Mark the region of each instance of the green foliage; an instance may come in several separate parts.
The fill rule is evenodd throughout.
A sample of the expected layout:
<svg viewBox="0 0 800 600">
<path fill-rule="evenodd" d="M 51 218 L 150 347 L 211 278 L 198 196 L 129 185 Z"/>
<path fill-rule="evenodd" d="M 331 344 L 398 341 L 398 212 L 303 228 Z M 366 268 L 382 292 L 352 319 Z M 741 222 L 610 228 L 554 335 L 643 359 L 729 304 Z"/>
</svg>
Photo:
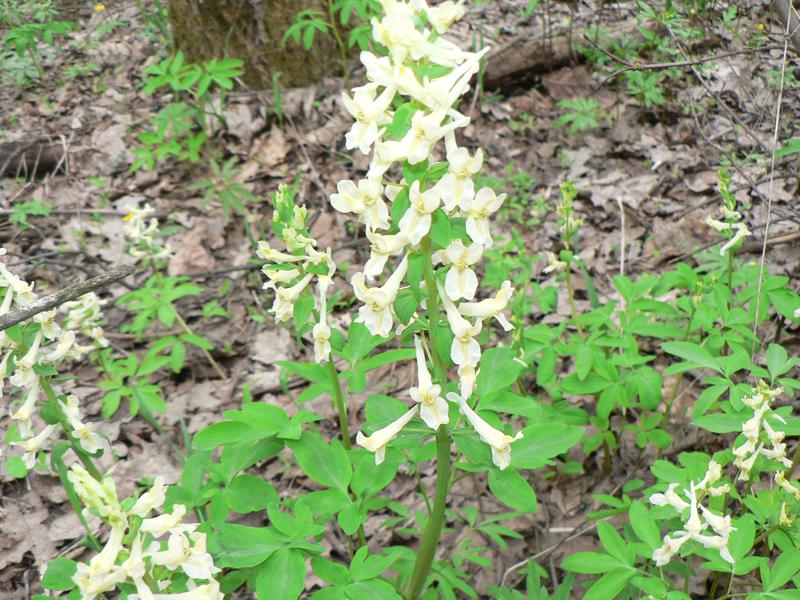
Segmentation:
<svg viewBox="0 0 800 600">
<path fill-rule="evenodd" d="M 0 0 L 0 25 L 7 27 L 18 27 L 28 22 L 41 23 L 46 23 L 51 21 L 56 17 L 57 9 L 51 0 Z"/>
<path fill-rule="evenodd" d="M 246 203 L 257 201 L 258 197 L 249 192 L 246 187 L 235 179 L 239 172 L 234 166 L 237 157 L 233 157 L 221 165 L 215 159 L 210 162 L 211 176 L 191 185 L 189 189 L 205 189 L 204 200 L 204 206 L 209 202 L 213 201 L 217 202 L 222 206 L 225 216 L 229 216 L 232 212 L 244 216 L 248 214 Z"/>
<path fill-rule="evenodd" d="M 598 128 L 600 124 L 600 120 L 606 116 L 605 112 L 599 107 L 597 100 L 590 98 L 579 98 L 563 99 L 557 103 L 560 108 L 564 109 L 565 113 L 555 121 L 559 127 L 569 126 L 569 132 L 572 134 L 592 129 Z"/>
<path fill-rule="evenodd" d="M 660 84 L 660 75 L 656 72 L 634 71 L 627 71 L 625 75 L 628 93 L 635 97 L 643 108 L 649 108 L 654 105 L 661 105 L 665 103 L 665 99 L 663 95 L 663 90 Z"/>
<path fill-rule="evenodd" d="M 12 213 L 9 218 L 10 222 L 14 223 L 20 230 L 26 230 L 30 228 L 27 218 L 31 216 L 49 216 L 52 211 L 52 207 L 40 200 L 33 200 L 15 204 L 11 207 Z"/>
<path fill-rule="evenodd" d="M 143 93 L 151 94 L 163 88 L 169 88 L 178 99 L 169 103 L 151 118 L 150 129 L 140 134 L 138 139 L 144 146 L 132 151 L 138 158 L 131 167 L 132 172 L 143 167 L 150 169 L 171 157 L 182 161 L 199 162 L 202 151 L 214 124 L 225 125 L 222 115 L 225 101 L 225 93 L 233 88 L 234 81 L 242 72 L 242 61 L 238 59 L 211 60 L 201 65 L 184 63 L 184 54 L 179 51 L 175 55 L 145 69 L 146 77 L 143 87 Z M 211 103 L 213 93 L 218 94 L 218 102 Z"/>
<path fill-rule="evenodd" d="M 55 54 L 55 44 L 77 28 L 73 22 L 52 20 L 56 12 L 49 2 L 33 3 L 23 3 L 17 7 L 12 8 L 7 4 L 0 5 L 0 21 L 12 25 L 3 38 L 0 50 L 1 75 L 12 80 L 17 87 L 27 87 L 44 78 L 45 72 L 43 64 Z"/>
</svg>

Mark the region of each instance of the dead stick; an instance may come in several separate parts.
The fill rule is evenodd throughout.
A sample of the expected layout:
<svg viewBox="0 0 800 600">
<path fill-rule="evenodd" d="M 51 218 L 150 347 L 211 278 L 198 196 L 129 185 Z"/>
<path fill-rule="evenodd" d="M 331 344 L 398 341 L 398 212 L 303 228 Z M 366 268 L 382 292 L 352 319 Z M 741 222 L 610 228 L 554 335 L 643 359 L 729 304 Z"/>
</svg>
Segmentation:
<svg viewBox="0 0 800 600">
<path fill-rule="evenodd" d="M 121 265 L 111 269 L 105 273 L 82 282 L 73 283 L 53 294 L 43 297 L 32 302 L 19 309 L 0 317 L 0 331 L 3 331 L 42 312 L 46 311 L 93 291 L 102 288 L 131 275 L 136 271 L 132 265 Z"/>
</svg>

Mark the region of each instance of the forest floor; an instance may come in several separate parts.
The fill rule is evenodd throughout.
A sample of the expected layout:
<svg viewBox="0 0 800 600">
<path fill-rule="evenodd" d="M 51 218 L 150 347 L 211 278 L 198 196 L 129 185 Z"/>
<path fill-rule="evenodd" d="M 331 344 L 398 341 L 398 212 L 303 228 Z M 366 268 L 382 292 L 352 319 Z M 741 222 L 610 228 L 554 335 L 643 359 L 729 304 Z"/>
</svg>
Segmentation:
<svg viewBox="0 0 800 600">
<path fill-rule="evenodd" d="M 175 252 L 167 271 L 205 287 L 201 302 L 180 305 L 191 326 L 214 344 L 213 355 L 227 375 L 221 379 L 200 352 L 189 352 L 185 369 L 176 376 L 159 372 L 157 382 L 167 400 L 166 413 L 156 416 L 158 428 L 121 406 L 110 419 L 101 420 L 102 396 L 96 364 L 75 364 L 71 379 L 61 383 L 62 390 L 80 394 L 88 415 L 108 437 L 115 456 L 105 456 L 104 468 L 115 467 L 121 497 L 133 491 L 136 482 L 158 473 L 173 483 L 181 474 L 181 439 L 220 419 L 223 411 L 239 407 L 244 386 L 259 400 L 297 409 L 274 362 L 301 358 L 290 334 L 270 318 L 250 233 L 255 225 L 238 216 L 229 217 L 190 186 L 208 175 L 206 167 L 166 162 L 151 170 L 129 171 L 138 135 L 165 98 L 141 93 L 144 68 L 165 56 L 135 2 L 97 12 L 87 3 L 74 3 L 66 17 L 80 25 L 67 44 L 45 62 L 46 76 L 24 87 L 14 86 L 0 64 L 0 143 L 49 139 L 68 152 L 67 172 L 27 178 L 5 173 L 0 183 L 0 246 L 7 248 L 11 266 L 41 290 L 56 289 L 74 280 L 134 261 L 124 250 L 123 217 L 129 204 L 152 203 Z M 686 49 L 690 56 L 727 55 L 717 60 L 678 69 L 660 83 L 665 102 L 645 108 L 614 72 L 625 66 L 606 57 L 603 65 L 579 52 L 556 69 L 540 65 L 530 73 L 468 98 L 462 110 L 473 119 L 464 131 L 463 146 L 484 148 L 486 181 L 510 194 L 498 228 L 517 229 L 533 257 L 559 248 L 555 209 L 560 183 L 571 179 L 579 191 L 575 212 L 583 221 L 578 246 L 602 301 L 616 293 L 610 280 L 621 272 L 634 275 L 668 268 L 719 240 L 704 220 L 718 211 L 718 168 L 726 164 L 753 236 L 745 243 L 745 257 L 760 260 L 769 195 L 773 199 L 767 258 L 771 272 L 798 277 L 800 261 L 797 159 L 779 159 L 771 187 L 769 169 L 783 52 L 781 29 L 764 14 L 742 15 L 727 29 L 716 13 L 697 17 L 707 36 Z M 267 196 L 281 183 L 299 182 L 300 197 L 314 212 L 314 231 L 321 247 L 332 246 L 337 263 L 359 264 L 369 249 L 327 202 L 338 181 L 367 166 L 366 158 L 343 150 L 343 138 L 351 123 L 340 98 L 342 80 L 331 78 L 311 87 L 281 90 L 282 124 L 276 116 L 274 92 L 238 89 L 230 94 L 224 110 L 228 128 L 212 137 L 214 148 L 235 159 L 241 183 L 261 201 L 248 207 L 257 225 L 268 231 L 272 210 Z M 618 495 L 627 481 L 651 478 L 646 465 L 653 459 L 624 435 L 608 474 L 600 457 L 571 456 L 583 462 L 581 475 L 563 474 L 556 467 L 534 479 L 541 510 L 514 523 L 523 538 L 495 551 L 491 569 L 472 567 L 478 590 L 500 582 L 509 566 L 534 555 L 557 579 L 562 554 L 596 545 L 588 514 L 600 508 L 596 494 Z M 81 557 L 75 538 L 81 527 L 57 478 L 43 472 L 18 481 L 0 473 L 0 598 L 26 598 L 37 589 L 40 567 L 55 556 Z M 541 7 L 530 19 L 522 16 L 526 1 L 482 2 L 472 7 L 454 35 L 469 47 L 478 36 L 498 46 L 517 38 L 547 35 Z M 635 6 L 625 1 L 599 11 L 602 3 L 550 4 L 549 23 L 557 35 L 572 17 L 577 49 L 580 29 L 597 22 L 606 29 L 635 20 Z M 119 284 L 104 292 L 107 337 L 119 353 L 140 353 L 148 343 L 120 330 L 129 314 L 113 302 L 129 290 Z M 704 441 L 680 414 L 699 392 L 686 379 L 670 426 L 676 441 L 666 454 L 703 447 Z M 597 100 L 597 127 L 574 133 L 558 121 L 567 112 L 558 101 L 579 97 Z M 800 76 L 796 52 L 790 47 L 783 96 L 783 124 L 797 123 L 800 116 Z M 485 480 L 469 477 L 457 491 L 488 515 L 504 509 L 485 496 Z M 281 492 L 309 483 L 277 461 L 264 466 L 266 474 Z M 387 492 L 422 507 L 414 480 L 398 478 Z M 766 51 L 737 55 L 763 22 Z M 409 387 L 414 372 L 400 369 L 384 375 L 396 391 Z M 229 316 L 203 318 L 202 303 L 216 299 Z M 591 306 L 583 278 L 575 277 L 578 311 Z M 540 286 L 557 285 L 541 260 L 533 269 Z M 325 397 L 313 401 L 313 409 L 333 420 L 336 414 Z M 0 397 L 0 423 L 7 428 L 10 396 Z M 569 315 L 568 299 L 561 293 L 554 318 Z M 143 272 L 125 282 L 132 290 L 143 285 Z M 330 548 L 343 543 L 333 532 L 322 542 Z M 444 548 L 459 541 L 455 532 L 444 537 Z M 362 420 L 357 409 L 351 415 L 351 430 Z M 377 542 L 390 534 L 368 531 Z M 433 482 L 432 465 L 422 484 Z"/>
</svg>

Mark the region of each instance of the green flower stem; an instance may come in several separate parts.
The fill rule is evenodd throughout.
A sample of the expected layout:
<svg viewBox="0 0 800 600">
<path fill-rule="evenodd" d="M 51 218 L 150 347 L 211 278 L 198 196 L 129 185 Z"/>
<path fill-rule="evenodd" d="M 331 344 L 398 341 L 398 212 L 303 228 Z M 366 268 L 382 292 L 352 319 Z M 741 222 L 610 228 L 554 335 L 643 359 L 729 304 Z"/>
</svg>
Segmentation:
<svg viewBox="0 0 800 600">
<path fill-rule="evenodd" d="M 450 478 L 450 436 L 446 425 L 441 425 L 437 431 L 436 437 L 437 451 L 437 464 L 436 491 L 433 509 L 428 520 L 417 555 L 411 580 L 405 596 L 406 600 L 415 600 L 419 597 L 427 578 L 434 556 L 437 547 L 443 524 Z"/>
<path fill-rule="evenodd" d="M 339 377 L 339 374 L 331 357 L 326 364 L 332 390 L 333 390 L 333 398 L 338 412 L 343 444 L 346 450 L 350 450 L 352 446 L 349 431 L 347 414 L 347 410 Z"/>
<path fill-rule="evenodd" d="M 578 313 L 574 295 L 574 290 L 571 278 L 571 268 L 568 268 L 565 273 L 566 277 L 565 278 L 569 301 L 573 319 L 577 328 L 578 333 L 582 340 L 586 339 L 584 332 L 578 320 Z"/>
<path fill-rule="evenodd" d="M 326 363 L 334 400 L 338 413 L 343 445 L 346 450 L 350 451 L 352 447 L 349 431 L 346 402 L 345 401 L 338 370 L 337 370 L 331 357 Z M 366 545 L 366 540 L 365 531 L 363 525 L 359 525 L 357 532 L 357 538 L 360 546 Z M 354 554 L 354 550 L 351 538 L 348 542 L 351 556 Z"/>
<path fill-rule="evenodd" d="M 447 378 L 447 370 L 444 362 L 438 351 L 435 342 L 435 332 L 441 318 L 439 296 L 433 269 L 432 254 L 432 243 L 430 237 L 426 236 L 421 242 L 421 249 L 425 259 L 424 272 L 426 291 L 426 301 L 429 323 L 430 350 L 437 377 L 443 390 L 446 390 Z"/>
<path fill-rule="evenodd" d="M 416 600 L 424 588 L 441 534 L 451 477 L 450 469 L 451 451 L 451 441 L 447 424 L 442 424 L 436 432 L 437 462 L 436 486 L 433 508 L 429 516 L 418 551 L 411 579 L 405 595 L 406 600 Z M 430 349 L 437 377 L 444 392 L 447 384 L 445 364 L 438 352 L 435 343 L 435 332 L 440 320 L 439 298 L 432 263 L 432 246 L 430 238 L 426 236 L 420 244 L 425 258 L 425 276 L 427 309 L 429 320 Z"/>
</svg>

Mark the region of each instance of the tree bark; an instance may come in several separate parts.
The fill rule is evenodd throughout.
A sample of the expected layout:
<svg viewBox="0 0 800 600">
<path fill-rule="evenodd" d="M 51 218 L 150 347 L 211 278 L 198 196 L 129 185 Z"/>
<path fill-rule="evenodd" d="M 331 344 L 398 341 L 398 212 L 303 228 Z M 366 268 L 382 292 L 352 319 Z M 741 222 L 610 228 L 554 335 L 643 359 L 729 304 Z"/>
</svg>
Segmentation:
<svg viewBox="0 0 800 600">
<path fill-rule="evenodd" d="M 182 50 L 190 62 L 200 62 L 227 57 L 243 59 L 245 64 L 244 83 L 254 89 L 270 89 L 273 84 L 273 76 L 280 71 L 280 86 L 302 86 L 318 81 L 327 74 L 338 73 L 341 67 L 337 58 L 339 54 L 331 35 L 317 32 L 311 52 L 289 39 L 284 46 L 282 41 L 284 34 L 300 11 L 310 9 L 322 11 L 321 19 L 327 21 L 327 0 L 168 0 L 168 15 L 176 50 Z"/>
</svg>

